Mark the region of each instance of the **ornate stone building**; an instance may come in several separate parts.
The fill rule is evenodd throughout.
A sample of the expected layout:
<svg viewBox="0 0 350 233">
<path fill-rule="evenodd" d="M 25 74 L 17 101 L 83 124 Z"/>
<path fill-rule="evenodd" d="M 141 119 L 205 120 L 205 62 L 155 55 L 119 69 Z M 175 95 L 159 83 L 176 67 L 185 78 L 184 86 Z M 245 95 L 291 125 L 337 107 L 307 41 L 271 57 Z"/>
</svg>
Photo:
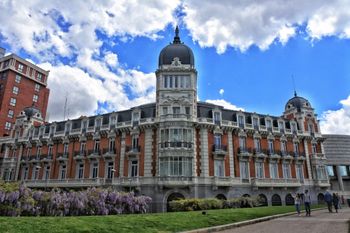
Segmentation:
<svg viewBox="0 0 350 233">
<path fill-rule="evenodd" d="M 205 197 L 229 198 L 245 195 L 260 195 L 268 205 L 294 204 L 290 193 L 302 192 L 306 189 L 311 191 L 313 201 L 317 202 L 317 195 L 330 185 L 324 163 L 323 139 L 315 113 L 309 101 L 296 95 L 287 102 L 282 116 L 272 116 L 255 113 L 229 110 L 219 106 L 197 101 L 197 73 L 194 56 L 191 49 L 180 41 L 178 28 L 173 42 L 162 50 L 159 56 L 159 64 L 156 74 L 156 102 L 132 108 L 128 110 L 58 122 L 44 123 L 40 111 L 32 107 L 27 108 L 18 116 L 10 137 L 1 139 L 2 149 L 1 176 L 6 180 L 21 180 L 31 187 L 44 188 L 59 187 L 63 188 L 110 187 L 120 190 L 133 190 L 139 194 L 150 195 L 153 199 L 153 211 L 166 211 L 168 201 L 178 198 Z"/>
</svg>

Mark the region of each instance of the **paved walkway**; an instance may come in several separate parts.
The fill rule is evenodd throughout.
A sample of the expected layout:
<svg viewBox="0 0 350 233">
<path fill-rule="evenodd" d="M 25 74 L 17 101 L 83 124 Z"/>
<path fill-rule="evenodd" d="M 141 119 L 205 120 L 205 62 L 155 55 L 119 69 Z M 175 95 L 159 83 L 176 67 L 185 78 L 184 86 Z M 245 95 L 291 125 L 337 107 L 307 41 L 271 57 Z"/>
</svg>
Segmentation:
<svg viewBox="0 0 350 233">
<path fill-rule="evenodd" d="M 298 232 L 307 233 L 348 233 L 350 216 L 350 208 L 344 208 L 339 210 L 339 213 L 328 213 L 328 210 L 320 210 L 311 212 L 312 217 L 305 217 L 304 214 L 300 216 L 294 215 L 289 216 L 275 219 L 268 221 L 245 226 L 220 232 L 225 233 L 248 233 L 252 232 L 257 233 L 300 233 Z"/>
</svg>

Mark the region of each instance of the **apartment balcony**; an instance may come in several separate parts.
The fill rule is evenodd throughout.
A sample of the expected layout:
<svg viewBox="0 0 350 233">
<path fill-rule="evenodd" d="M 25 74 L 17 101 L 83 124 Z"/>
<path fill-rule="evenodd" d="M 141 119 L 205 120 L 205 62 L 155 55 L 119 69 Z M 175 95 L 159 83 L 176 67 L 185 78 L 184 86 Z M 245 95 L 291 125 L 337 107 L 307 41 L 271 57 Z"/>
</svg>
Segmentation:
<svg viewBox="0 0 350 233">
<path fill-rule="evenodd" d="M 160 115 L 160 120 L 163 121 L 171 121 L 186 120 L 190 120 L 192 116 L 189 114 L 166 114 L 161 116 Z"/>
<path fill-rule="evenodd" d="M 58 153 L 56 157 L 56 160 L 60 162 L 64 162 L 68 161 L 69 155 L 69 153 Z"/>
<path fill-rule="evenodd" d="M 193 177 L 181 176 L 163 176 L 159 177 L 158 178 L 158 182 L 157 180 L 158 185 L 162 186 L 171 187 L 175 187 L 173 186 L 179 187 L 191 185 L 193 184 Z"/>
<path fill-rule="evenodd" d="M 66 188 L 85 187 L 90 187 L 94 186 L 96 187 L 104 185 L 104 178 L 88 178 L 86 179 L 61 179 L 35 180 L 26 180 L 25 183 L 27 187 L 34 188 L 58 187 L 63 188 L 68 187 Z"/>
<path fill-rule="evenodd" d="M 295 158 L 286 151 L 280 151 L 281 160 L 282 159 L 286 161 L 291 161 Z"/>
<path fill-rule="evenodd" d="M 96 159 L 96 160 L 100 158 L 101 156 L 101 150 L 97 149 L 93 150 L 88 150 L 87 157 L 88 159 L 92 160 Z"/>
<path fill-rule="evenodd" d="M 193 148 L 193 144 L 192 142 L 178 141 L 179 142 L 173 141 L 166 141 L 168 142 L 164 142 L 160 143 L 160 148 L 163 149 L 172 148 L 170 149 L 179 148 L 191 149 Z"/>
<path fill-rule="evenodd" d="M 267 151 L 262 149 L 254 149 L 253 152 L 255 158 L 265 159 L 267 156 Z"/>
<path fill-rule="evenodd" d="M 24 164 L 29 162 L 30 158 L 31 157 L 26 156 L 22 156 L 21 159 L 21 163 Z"/>
<path fill-rule="evenodd" d="M 282 188 L 289 187 L 299 187 L 302 185 L 299 179 L 293 178 L 251 178 L 251 182 L 253 187 L 284 187 Z"/>
<path fill-rule="evenodd" d="M 53 157 L 52 154 L 46 155 L 47 154 L 43 154 L 40 156 L 41 162 L 48 163 L 52 162 L 53 161 Z"/>
<path fill-rule="evenodd" d="M 318 187 L 330 187 L 330 183 L 328 179 L 315 179 L 314 181 L 314 185 Z"/>
<path fill-rule="evenodd" d="M 239 147 L 238 150 L 238 156 L 243 159 L 243 158 L 247 158 L 246 159 L 252 156 L 253 155 L 252 150 L 251 148 Z"/>
<path fill-rule="evenodd" d="M 85 150 L 81 150 L 83 151 L 75 151 L 74 154 L 74 160 L 81 161 L 85 159 L 87 155 Z"/>
<path fill-rule="evenodd" d="M 141 151 L 141 147 L 139 146 L 126 146 L 125 149 L 126 155 L 130 158 L 137 158 L 139 155 Z"/>
<path fill-rule="evenodd" d="M 212 185 L 218 187 L 230 187 L 235 185 L 239 185 L 241 182 L 239 178 L 225 177 L 218 177 L 216 176 L 212 178 Z"/>
<path fill-rule="evenodd" d="M 324 154 L 320 153 L 314 153 L 316 154 L 311 154 L 311 164 L 314 165 L 324 165 L 324 164 L 326 160 L 326 156 L 325 158 Z"/>
<path fill-rule="evenodd" d="M 281 152 L 277 150 L 272 150 L 268 149 L 267 151 L 268 157 L 270 160 L 275 160 L 273 159 L 277 160 L 281 158 Z"/>
<path fill-rule="evenodd" d="M 35 155 L 31 155 L 29 158 L 29 162 L 32 163 L 36 163 L 40 162 L 40 156 Z"/>
<path fill-rule="evenodd" d="M 144 177 L 123 177 L 115 179 L 114 179 L 112 183 L 125 187 L 137 187 L 141 185 L 142 179 Z"/>
<path fill-rule="evenodd" d="M 227 146 L 225 145 L 215 145 L 215 143 L 212 147 L 212 151 L 214 156 L 214 159 L 224 159 L 225 155 L 226 157 L 227 151 Z"/>
<path fill-rule="evenodd" d="M 3 164 L 8 163 L 12 164 L 10 163 L 16 163 L 17 159 L 16 157 L 5 157 L 7 158 L 2 158 L 2 162 Z"/>
<path fill-rule="evenodd" d="M 116 156 L 116 149 L 114 148 L 104 148 L 103 151 L 103 158 L 106 159 L 114 159 Z"/>
</svg>

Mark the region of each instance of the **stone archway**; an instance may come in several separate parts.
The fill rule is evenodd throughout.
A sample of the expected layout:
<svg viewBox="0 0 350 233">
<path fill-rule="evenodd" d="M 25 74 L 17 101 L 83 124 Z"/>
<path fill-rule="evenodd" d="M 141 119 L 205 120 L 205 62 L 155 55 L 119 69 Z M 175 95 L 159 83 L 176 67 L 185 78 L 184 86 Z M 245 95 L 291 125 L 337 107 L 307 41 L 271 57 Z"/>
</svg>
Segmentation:
<svg viewBox="0 0 350 233">
<path fill-rule="evenodd" d="M 324 198 L 324 194 L 323 193 L 319 193 L 317 197 L 318 203 L 319 204 L 324 204 L 325 203 Z"/>
<path fill-rule="evenodd" d="M 260 194 L 258 195 L 259 199 L 260 206 L 268 206 L 268 201 L 266 195 L 262 194 Z"/>
<path fill-rule="evenodd" d="M 291 194 L 287 194 L 285 198 L 285 201 L 286 205 L 294 205 L 294 199 L 292 195 Z"/>
<path fill-rule="evenodd" d="M 182 194 L 177 192 L 173 192 L 175 193 L 172 193 L 168 196 L 167 201 L 167 212 L 172 212 L 172 210 L 169 203 L 172 201 L 181 200 L 181 199 L 185 199 L 185 196 Z"/>
<path fill-rule="evenodd" d="M 281 198 L 278 194 L 274 194 L 271 199 L 272 205 L 273 206 L 281 206 L 282 204 Z"/>
</svg>

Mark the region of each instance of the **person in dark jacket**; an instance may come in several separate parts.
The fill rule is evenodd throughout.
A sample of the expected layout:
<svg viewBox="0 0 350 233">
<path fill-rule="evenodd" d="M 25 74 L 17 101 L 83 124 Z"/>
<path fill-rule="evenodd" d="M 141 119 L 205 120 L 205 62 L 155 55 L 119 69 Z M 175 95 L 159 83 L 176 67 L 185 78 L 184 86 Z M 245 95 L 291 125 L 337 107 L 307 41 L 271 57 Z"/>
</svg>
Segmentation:
<svg viewBox="0 0 350 233">
<path fill-rule="evenodd" d="M 339 198 L 337 194 L 335 193 L 333 193 L 333 203 L 336 213 L 338 213 L 339 202 Z"/>
<path fill-rule="evenodd" d="M 334 212 L 332 210 L 332 196 L 329 192 L 328 190 L 325 192 L 324 199 L 327 204 L 328 209 L 330 213 Z"/>
</svg>

